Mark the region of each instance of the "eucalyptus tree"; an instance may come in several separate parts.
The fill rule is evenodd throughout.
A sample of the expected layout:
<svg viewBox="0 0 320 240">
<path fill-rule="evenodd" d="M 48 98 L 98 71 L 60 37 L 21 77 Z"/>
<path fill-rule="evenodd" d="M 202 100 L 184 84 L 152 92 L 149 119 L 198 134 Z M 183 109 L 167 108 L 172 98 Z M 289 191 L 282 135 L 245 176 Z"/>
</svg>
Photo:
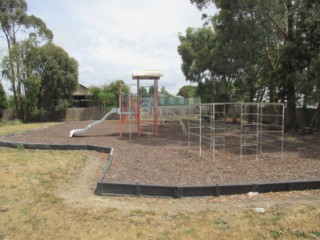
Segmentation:
<svg viewBox="0 0 320 240">
<path fill-rule="evenodd" d="M 264 28 L 259 24 L 260 18 L 259 14 L 256 13 L 255 1 L 243 1 L 235 0 L 233 1 L 221 1 L 218 6 L 219 6 L 220 10 L 219 14 L 213 17 L 212 21 L 219 45 L 223 52 L 223 56 L 222 57 L 228 60 L 226 68 L 227 69 L 231 67 L 234 78 L 234 81 L 238 91 L 237 95 L 242 94 L 242 100 L 251 102 L 259 100 L 261 97 L 258 90 L 263 90 L 265 86 L 264 80 L 261 76 L 261 70 L 260 66 L 264 56 L 262 51 L 265 35 Z"/>
<path fill-rule="evenodd" d="M 76 89 L 78 82 L 78 64 L 76 60 L 72 58 L 61 48 L 51 43 L 54 34 L 47 28 L 45 23 L 41 19 L 27 13 L 27 4 L 25 0 L 1 0 L 0 5 L 0 23 L 1 29 L 7 42 L 8 55 L 3 58 L 2 63 L 2 76 L 11 82 L 11 87 L 14 97 L 15 107 L 21 119 L 28 120 L 45 115 L 53 116 L 65 109 L 69 105 L 73 91 Z"/>
<path fill-rule="evenodd" d="M 78 62 L 73 58 L 62 48 L 52 43 L 44 45 L 38 49 L 37 59 L 34 72 L 40 79 L 38 99 L 38 108 L 50 117 L 53 117 L 62 112 L 70 105 L 73 93 L 76 89 L 78 85 Z"/>
<path fill-rule="evenodd" d="M 7 99 L 5 91 L 1 82 L 0 83 L 0 112 L 2 108 L 3 109 L 7 108 Z"/>
<path fill-rule="evenodd" d="M 17 43 L 11 48 L 9 56 L 4 57 L 2 64 L 2 75 L 10 79 L 11 67 L 18 68 L 21 81 L 18 85 L 20 90 L 21 95 L 19 99 L 19 104 L 18 113 L 23 120 L 34 120 L 46 115 L 51 117 L 61 112 L 69 106 L 71 102 L 72 94 L 76 89 L 78 82 L 78 64 L 76 60 L 69 56 L 67 52 L 52 43 L 48 43 L 38 48 L 31 39 Z"/>
<path fill-rule="evenodd" d="M 184 98 L 189 98 L 196 97 L 197 95 L 197 88 L 196 86 L 188 85 L 186 86 L 184 86 L 180 88 L 177 94 L 179 96 L 186 97 Z"/>
<path fill-rule="evenodd" d="M 281 1 L 262 1 L 259 7 L 264 17 L 269 20 L 269 24 L 273 27 L 273 31 L 270 31 L 270 36 L 274 35 L 279 40 L 274 42 L 273 46 L 276 50 L 277 54 L 273 61 L 275 64 L 272 70 L 273 83 L 278 89 L 278 96 L 287 106 L 288 120 L 287 128 L 296 128 L 296 104 L 298 100 L 303 101 L 305 106 L 309 103 L 319 101 L 319 86 L 320 80 L 317 74 L 317 70 L 320 66 L 318 61 L 320 49 L 320 13 L 318 10 L 320 7 L 320 2 L 312 0 L 299 1 L 287 0 Z"/>
<path fill-rule="evenodd" d="M 214 3 L 220 12 L 212 17 L 212 24 L 217 35 L 216 40 L 223 49 L 227 50 L 227 59 L 231 59 L 232 64 L 227 63 L 231 68 L 235 68 L 237 88 L 244 92 L 249 96 L 250 101 L 255 94 L 255 99 L 259 100 L 258 95 L 262 96 L 267 95 L 271 102 L 281 101 L 286 103 L 288 115 L 288 128 L 294 128 L 296 124 L 296 106 L 297 98 L 302 96 L 306 103 L 313 101 L 319 96 L 319 79 L 318 71 L 319 67 L 320 15 L 320 2 L 312 0 L 301 1 L 287 0 L 268 0 L 264 1 L 252 0 L 189 0 L 201 10 Z"/>
<path fill-rule="evenodd" d="M 17 60 L 17 52 L 19 47 L 12 49 L 22 40 L 32 40 L 37 45 L 51 41 L 53 37 L 52 32 L 47 28 L 45 23 L 41 19 L 27 13 L 27 4 L 25 0 L 0 0 L 0 28 L 7 43 L 8 56 L 5 60 L 6 62 L 5 76 L 11 83 L 11 89 L 13 93 L 15 106 L 19 113 L 20 111 L 21 113 L 24 84 L 23 74 L 21 72 L 21 62 Z"/>
<path fill-rule="evenodd" d="M 35 68 L 37 60 L 37 56 L 38 50 L 30 40 L 27 40 L 18 42 L 11 47 L 9 55 L 4 57 L 2 61 L 2 76 L 10 80 L 18 77 L 19 81 L 14 81 L 12 88 L 15 86 L 15 92 L 20 93 L 14 97 L 14 103 L 19 105 L 16 108 L 20 118 L 23 118 L 23 120 L 27 120 L 32 115 L 36 114 L 37 110 L 37 98 L 38 90 L 40 79 L 35 73 Z M 13 77 L 12 72 L 14 75 Z"/>
<path fill-rule="evenodd" d="M 203 103 L 207 101 L 212 102 L 222 101 L 219 97 L 221 92 L 223 92 L 227 95 L 229 99 L 232 99 L 232 94 L 230 90 L 230 86 L 232 83 L 232 71 L 229 67 L 227 75 L 226 70 L 226 59 L 221 58 L 221 49 L 217 43 L 215 34 L 210 27 L 204 27 L 199 29 L 189 28 L 187 29 L 185 35 L 180 34 L 179 37 L 180 44 L 178 47 L 178 52 L 182 59 L 182 64 L 181 68 L 183 73 L 188 81 L 198 83 L 198 91 Z"/>
<path fill-rule="evenodd" d="M 4 34 L 7 44 L 8 50 L 20 40 L 18 39 L 35 38 L 39 43 L 45 41 L 52 40 L 54 34 L 47 28 L 45 23 L 39 18 L 33 15 L 27 15 L 27 4 L 25 0 L 1 0 L 0 5 L 0 19 L 1 29 Z"/>
</svg>

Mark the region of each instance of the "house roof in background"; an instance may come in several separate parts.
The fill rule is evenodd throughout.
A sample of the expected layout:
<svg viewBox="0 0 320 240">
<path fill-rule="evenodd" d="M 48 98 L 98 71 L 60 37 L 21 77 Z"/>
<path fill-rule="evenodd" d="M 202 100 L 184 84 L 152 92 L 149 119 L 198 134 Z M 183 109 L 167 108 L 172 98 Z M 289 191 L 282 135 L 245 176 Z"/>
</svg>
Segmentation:
<svg viewBox="0 0 320 240">
<path fill-rule="evenodd" d="M 89 88 L 88 88 L 81 84 L 78 84 L 77 90 L 73 93 L 73 96 L 84 96 L 89 95 Z"/>
</svg>

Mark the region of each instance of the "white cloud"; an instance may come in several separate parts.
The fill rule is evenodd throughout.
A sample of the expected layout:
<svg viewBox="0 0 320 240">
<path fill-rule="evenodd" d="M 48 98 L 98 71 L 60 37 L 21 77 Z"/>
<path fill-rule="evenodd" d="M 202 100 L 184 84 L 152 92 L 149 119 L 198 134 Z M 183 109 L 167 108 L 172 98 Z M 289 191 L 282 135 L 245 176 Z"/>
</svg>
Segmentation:
<svg viewBox="0 0 320 240">
<path fill-rule="evenodd" d="M 95 0 L 91 1 L 83 0 L 27 0 L 28 8 L 30 13 L 43 19 L 55 35 L 54 42 L 63 48 L 79 62 L 79 81 L 86 85 L 99 85 L 111 82 L 117 79 L 122 79 L 132 84 L 131 76 L 132 70 L 143 69 L 164 69 L 164 76 L 159 83 L 175 94 L 181 86 L 188 84 L 180 70 L 181 60 L 177 52 L 178 40 L 178 32 L 184 33 L 186 27 L 202 27 L 201 13 L 187 0 Z"/>
<path fill-rule="evenodd" d="M 80 75 L 89 75 L 95 73 L 94 69 L 92 68 L 94 67 L 89 66 L 81 67 L 81 65 L 79 71 Z"/>
</svg>

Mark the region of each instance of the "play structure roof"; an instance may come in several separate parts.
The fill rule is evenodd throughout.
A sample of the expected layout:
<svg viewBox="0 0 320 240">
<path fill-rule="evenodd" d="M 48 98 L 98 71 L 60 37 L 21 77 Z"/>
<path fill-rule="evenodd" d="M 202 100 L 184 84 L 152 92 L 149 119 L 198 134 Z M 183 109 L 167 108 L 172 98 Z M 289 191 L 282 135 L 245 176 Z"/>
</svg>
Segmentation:
<svg viewBox="0 0 320 240">
<path fill-rule="evenodd" d="M 132 76 L 133 79 L 151 79 L 163 77 L 163 75 L 162 70 L 141 70 L 137 71 L 133 71 Z"/>
</svg>

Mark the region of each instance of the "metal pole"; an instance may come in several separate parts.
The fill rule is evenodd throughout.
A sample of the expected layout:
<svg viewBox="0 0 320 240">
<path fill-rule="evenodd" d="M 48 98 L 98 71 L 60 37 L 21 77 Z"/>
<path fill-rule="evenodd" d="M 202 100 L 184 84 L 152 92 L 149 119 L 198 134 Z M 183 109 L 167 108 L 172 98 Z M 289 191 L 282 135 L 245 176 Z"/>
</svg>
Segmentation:
<svg viewBox="0 0 320 240">
<path fill-rule="evenodd" d="M 190 152 L 190 105 L 187 109 L 187 113 L 188 125 L 188 152 Z"/>
<path fill-rule="evenodd" d="M 240 107 L 241 111 L 240 124 L 240 160 L 242 163 L 242 149 L 243 145 L 242 144 L 243 132 L 243 128 L 242 124 L 243 120 L 243 104 L 241 103 Z"/>
<path fill-rule="evenodd" d="M 284 127 L 285 121 L 284 123 L 285 109 L 284 104 L 281 104 L 282 108 L 282 122 L 281 137 L 281 160 L 283 160 L 283 156 L 284 142 Z"/>
<path fill-rule="evenodd" d="M 200 113 L 199 116 L 200 114 L 199 123 L 199 156 L 202 157 L 202 108 L 200 104 L 199 111 L 200 109 Z"/>
<path fill-rule="evenodd" d="M 226 144 L 226 106 L 224 103 L 223 108 L 223 149 L 225 152 Z"/>
<path fill-rule="evenodd" d="M 122 97 L 121 88 L 121 84 L 119 84 L 119 117 L 120 121 L 119 130 L 119 136 L 122 137 Z"/>
<path fill-rule="evenodd" d="M 259 117 L 260 115 L 259 120 L 259 136 L 258 134 L 259 140 L 259 154 L 262 154 L 262 140 L 263 140 L 262 136 L 262 132 L 263 128 L 262 130 L 263 114 L 263 107 L 265 107 L 261 104 L 259 104 Z"/>
<path fill-rule="evenodd" d="M 131 130 L 132 132 L 131 127 L 132 109 L 133 111 L 132 107 L 133 103 L 132 104 L 131 93 L 131 88 L 129 84 L 129 101 L 128 105 L 129 107 L 128 109 L 129 113 L 127 113 L 129 118 L 128 120 L 129 124 L 129 138 L 131 141 Z"/>
<path fill-rule="evenodd" d="M 212 148 L 212 152 L 213 162 L 215 162 L 215 138 L 216 134 L 215 129 L 216 131 L 215 126 L 215 104 L 213 104 L 212 107 L 211 125 L 211 134 Z"/>
<path fill-rule="evenodd" d="M 158 82 L 159 78 L 154 78 L 154 136 L 158 137 Z"/>
<path fill-rule="evenodd" d="M 137 82 L 137 118 L 136 116 L 137 122 L 137 134 L 139 137 L 141 132 L 140 125 L 140 80 L 138 77 Z"/>
<path fill-rule="evenodd" d="M 257 103 L 256 106 L 256 125 L 257 123 L 256 130 L 256 160 L 259 160 L 259 103 Z"/>
</svg>

